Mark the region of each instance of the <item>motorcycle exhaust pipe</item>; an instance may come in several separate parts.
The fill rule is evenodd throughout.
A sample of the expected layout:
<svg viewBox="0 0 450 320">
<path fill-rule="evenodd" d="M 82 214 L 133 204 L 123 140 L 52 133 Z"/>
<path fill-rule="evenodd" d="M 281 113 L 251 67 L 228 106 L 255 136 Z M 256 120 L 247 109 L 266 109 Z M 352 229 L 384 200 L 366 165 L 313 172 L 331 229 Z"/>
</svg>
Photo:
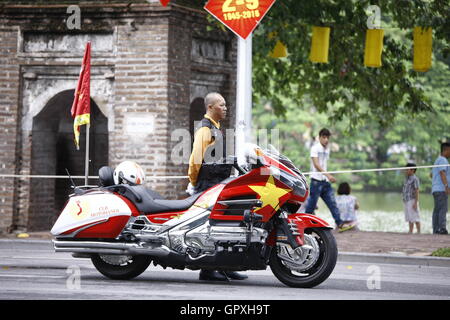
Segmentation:
<svg viewBox="0 0 450 320">
<path fill-rule="evenodd" d="M 65 241 L 53 240 L 55 252 L 68 252 L 85 254 L 93 253 L 106 254 L 129 255 L 150 255 L 158 257 L 163 257 L 170 254 L 171 250 L 165 246 L 147 247 L 134 243 L 110 243 L 106 242 L 84 241 Z"/>
</svg>

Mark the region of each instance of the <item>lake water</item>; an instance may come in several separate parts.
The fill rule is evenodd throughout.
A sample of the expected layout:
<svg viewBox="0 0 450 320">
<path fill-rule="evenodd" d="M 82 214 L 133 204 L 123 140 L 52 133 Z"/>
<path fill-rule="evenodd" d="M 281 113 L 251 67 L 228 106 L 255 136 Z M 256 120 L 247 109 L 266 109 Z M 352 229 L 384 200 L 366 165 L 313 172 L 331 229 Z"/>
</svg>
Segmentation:
<svg viewBox="0 0 450 320">
<path fill-rule="evenodd" d="M 357 216 L 358 218 L 358 226 L 360 230 L 367 231 L 400 232 L 409 232 L 409 224 L 405 221 L 401 193 L 387 192 L 353 192 L 352 195 L 356 196 L 360 205 Z M 421 193 L 419 197 L 419 201 L 421 225 L 421 233 L 432 233 L 432 213 L 434 205 L 433 196 L 427 193 Z M 328 208 L 320 198 L 318 205 L 319 208 L 315 214 L 321 218 L 334 225 L 334 221 Z M 447 213 L 447 230 L 450 230 L 450 218 Z"/>
</svg>

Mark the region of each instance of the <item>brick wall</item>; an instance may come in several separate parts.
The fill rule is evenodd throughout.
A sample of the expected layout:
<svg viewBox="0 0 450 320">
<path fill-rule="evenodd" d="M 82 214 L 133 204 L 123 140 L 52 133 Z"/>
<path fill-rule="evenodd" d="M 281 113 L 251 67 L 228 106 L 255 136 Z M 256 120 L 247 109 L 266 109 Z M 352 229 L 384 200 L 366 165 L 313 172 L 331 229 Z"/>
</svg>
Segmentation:
<svg viewBox="0 0 450 320">
<path fill-rule="evenodd" d="M 16 148 L 17 138 L 17 120 L 19 111 L 18 107 L 19 87 L 19 68 L 16 57 L 18 28 L 14 26 L 6 26 L 0 24 L 0 121 L 0 173 L 5 174 L 13 174 L 17 172 L 17 165 L 18 157 Z M 17 185 L 17 179 L 5 178 L 0 178 L 0 232 L 8 230 L 12 224 L 13 214 L 16 209 L 15 204 L 16 196 L 15 189 Z"/>
</svg>

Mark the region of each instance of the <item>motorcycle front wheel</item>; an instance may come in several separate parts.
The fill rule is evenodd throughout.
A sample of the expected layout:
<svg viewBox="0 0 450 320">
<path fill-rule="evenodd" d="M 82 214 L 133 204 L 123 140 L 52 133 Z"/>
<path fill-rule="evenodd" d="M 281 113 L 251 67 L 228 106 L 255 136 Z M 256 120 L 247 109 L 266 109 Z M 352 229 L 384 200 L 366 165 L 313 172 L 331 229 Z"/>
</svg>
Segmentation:
<svg viewBox="0 0 450 320">
<path fill-rule="evenodd" d="M 330 229 L 322 229 L 318 228 L 305 230 L 305 245 L 294 250 L 288 243 L 277 242 L 276 249 L 272 250 L 270 260 L 270 267 L 274 275 L 283 283 L 290 287 L 303 288 L 309 288 L 317 286 L 328 278 L 332 272 L 336 264 L 338 252 L 335 239 Z"/>
<path fill-rule="evenodd" d="M 145 271 L 151 262 L 151 257 L 143 255 L 134 256 L 120 255 L 112 255 L 96 254 L 91 257 L 91 260 L 97 270 L 102 274 L 107 277 L 111 279 L 118 280 L 128 280 L 138 276 Z"/>
</svg>

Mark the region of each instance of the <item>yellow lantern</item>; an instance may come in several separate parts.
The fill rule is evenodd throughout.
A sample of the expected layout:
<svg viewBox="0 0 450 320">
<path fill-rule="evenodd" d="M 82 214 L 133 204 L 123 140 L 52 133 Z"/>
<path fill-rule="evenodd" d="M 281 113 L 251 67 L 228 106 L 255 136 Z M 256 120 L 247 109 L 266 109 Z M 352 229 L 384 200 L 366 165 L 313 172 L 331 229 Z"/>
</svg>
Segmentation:
<svg viewBox="0 0 450 320">
<path fill-rule="evenodd" d="M 413 70 L 420 72 L 424 72 L 428 71 L 431 67 L 432 59 L 432 28 L 415 27 L 413 33 L 414 46 L 413 66 Z"/>
<path fill-rule="evenodd" d="M 382 64 L 381 59 L 383 47 L 384 29 L 368 29 L 366 33 L 365 49 L 364 60 L 364 65 L 368 67 L 381 67 Z"/>
<path fill-rule="evenodd" d="M 269 54 L 270 57 L 273 58 L 282 58 L 287 57 L 287 47 L 279 40 L 278 40 L 274 48 Z M 269 39 L 271 39 L 277 36 L 277 34 L 276 32 L 272 32 L 268 34 Z"/>
<path fill-rule="evenodd" d="M 310 55 L 309 57 L 310 61 L 318 63 L 328 63 L 329 40 L 330 34 L 330 27 L 321 27 L 313 26 L 312 33 L 312 38 Z"/>
<path fill-rule="evenodd" d="M 273 51 L 270 52 L 269 56 L 272 58 L 282 58 L 287 57 L 287 47 L 279 40 L 278 40 L 273 50 Z"/>
</svg>

